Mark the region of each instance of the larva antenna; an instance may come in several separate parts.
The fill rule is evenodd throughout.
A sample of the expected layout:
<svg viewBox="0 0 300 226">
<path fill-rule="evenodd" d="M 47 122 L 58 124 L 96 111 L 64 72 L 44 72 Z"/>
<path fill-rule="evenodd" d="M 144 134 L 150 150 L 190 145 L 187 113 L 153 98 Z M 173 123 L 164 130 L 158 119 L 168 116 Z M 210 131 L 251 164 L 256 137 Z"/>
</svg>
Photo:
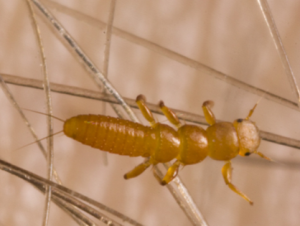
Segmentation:
<svg viewBox="0 0 300 226">
<path fill-rule="evenodd" d="M 39 114 L 46 115 L 44 116 L 49 116 L 60 121 L 65 122 L 65 120 L 63 120 L 55 116 L 40 112 L 28 109 L 24 108 L 22 108 L 23 110 L 33 112 Z"/>
<path fill-rule="evenodd" d="M 251 110 L 250 109 L 248 116 L 244 119 L 248 120 L 249 120 L 249 119 L 252 115 L 255 109 L 264 96 L 266 94 L 264 93 L 259 99 Z"/>
<path fill-rule="evenodd" d="M 256 151 L 253 153 L 256 154 L 262 158 L 273 163 L 279 164 L 283 166 L 287 166 L 286 165 L 285 163 L 279 162 L 266 156 L 260 152 Z"/>
<path fill-rule="evenodd" d="M 58 132 L 57 132 L 45 137 L 30 143 L 16 149 L 13 151 L 16 151 L 20 149 L 24 148 L 40 141 L 44 140 L 48 138 L 56 135 L 63 132 L 63 130 L 62 130 Z"/>
<path fill-rule="evenodd" d="M 244 119 L 248 120 L 249 120 L 249 119 L 252 115 L 258 103 L 258 101 L 251 110 L 250 109 L 248 116 Z"/>
</svg>

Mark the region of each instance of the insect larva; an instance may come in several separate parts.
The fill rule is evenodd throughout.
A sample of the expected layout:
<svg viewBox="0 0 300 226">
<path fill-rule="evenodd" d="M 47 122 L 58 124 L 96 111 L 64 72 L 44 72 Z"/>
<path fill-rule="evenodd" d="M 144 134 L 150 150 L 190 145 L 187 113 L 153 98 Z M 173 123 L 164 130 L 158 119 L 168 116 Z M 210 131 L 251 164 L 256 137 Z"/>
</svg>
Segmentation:
<svg viewBox="0 0 300 226">
<path fill-rule="evenodd" d="M 100 115 L 81 115 L 73 117 L 65 121 L 63 130 L 66 135 L 82 143 L 101 150 L 122 155 L 148 157 L 147 160 L 136 167 L 131 171 L 124 175 L 125 180 L 139 175 L 151 165 L 168 162 L 175 158 L 176 160 L 168 170 L 161 183 L 164 185 L 170 182 L 177 175 L 180 165 L 185 165 L 194 164 L 200 162 L 210 155 L 211 159 L 226 161 L 222 169 L 222 174 L 226 183 L 230 189 L 238 194 L 251 204 L 254 204 L 249 198 L 235 187 L 231 182 L 232 169 L 230 160 L 236 157 L 238 154 L 242 156 L 248 156 L 252 153 L 258 154 L 260 157 L 271 160 L 256 150 L 260 143 L 259 131 L 254 122 L 249 120 L 256 106 L 251 109 L 248 115 L 245 119 L 237 119 L 233 123 L 227 122 L 217 122 L 211 109 L 213 102 L 209 101 L 204 102 L 202 106 L 206 120 L 210 126 L 206 130 L 195 125 L 181 124 L 176 114 L 166 107 L 162 101 L 159 104 L 162 111 L 169 121 L 179 129 L 177 131 L 167 125 L 155 122 L 152 114 L 146 105 L 144 96 L 139 95 L 136 100 L 137 105 L 151 126 L 146 126 L 126 120 Z"/>
</svg>

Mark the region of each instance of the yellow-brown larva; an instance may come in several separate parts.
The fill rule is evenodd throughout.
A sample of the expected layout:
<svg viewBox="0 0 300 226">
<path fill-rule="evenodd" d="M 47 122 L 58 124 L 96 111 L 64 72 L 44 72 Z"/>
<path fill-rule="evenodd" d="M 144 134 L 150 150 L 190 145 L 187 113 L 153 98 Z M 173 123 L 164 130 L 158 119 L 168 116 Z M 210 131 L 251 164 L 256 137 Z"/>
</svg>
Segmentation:
<svg viewBox="0 0 300 226">
<path fill-rule="evenodd" d="M 66 135 L 82 143 L 107 152 L 123 155 L 147 157 L 147 160 L 136 167 L 125 175 L 125 179 L 133 178 L 139 175 L 151 165 L 167 162 L 177 159 L 168 170 L 165 176 L 161 182 L 163 185 L 169 183 L 177 175 L 180 165 L 185 165 L 194 164 L 202 161 L 208 156 L 216 160 L 227 161 L 221 170 L 225 181 L 229 188 L 238 194 L 251 204 L 254 204 L 249 198 L 235 187 L 231 182 L 231 164 L 230 160 L 234 158 L 238 155 L 245 156 L 255 153 L 268 160 L 270 160 L 257 150 L 260 143 L 259 131 L 254 122 L 249 120 L 256 106 L 251 109 L 248 115 L 245 119 L 237 119 L 233 123 L 227 122 L 217 122 L 214 115 L 211 110 L 212 102 L 208 101 L 204 102 L 202 106 L 206 121 L 211 125 L 205 130 L 198 126 L 186 124 L 182 125 L 174 112 L 173 112 L 161 101 L 159 105 L 162 111 L 169 121 L 179 129 L 177 131 L 169 126 L 155 121 L 151 112 L 146 105 L 144 96 L 139 95 L 136 100 L 137 105 L 151 126 L 146 126 L 126 120 L 100 115 L 81 115 L 73 117 L 65 121 L 63 130 Z"/>
</svg>

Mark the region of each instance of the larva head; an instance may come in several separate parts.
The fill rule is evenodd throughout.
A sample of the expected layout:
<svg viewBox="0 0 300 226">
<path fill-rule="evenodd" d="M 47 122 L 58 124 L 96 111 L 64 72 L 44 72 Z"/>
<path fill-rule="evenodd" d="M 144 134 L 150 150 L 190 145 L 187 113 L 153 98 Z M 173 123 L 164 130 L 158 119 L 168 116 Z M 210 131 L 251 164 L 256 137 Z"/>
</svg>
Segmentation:
<svg viewBox="0 0 300 226">
<path fill-rule="evenodd" d="M 248 156 L 252 153 L 256 151 L 260 144 L 260 138 L 259 131 L 255 123 L 247 119 L 236 119 L 233 124 L 237 132 L 237 134 L 239 141 L 240 148 L 239 151 L 239 155 L 244 156 Z"/>
</svg>

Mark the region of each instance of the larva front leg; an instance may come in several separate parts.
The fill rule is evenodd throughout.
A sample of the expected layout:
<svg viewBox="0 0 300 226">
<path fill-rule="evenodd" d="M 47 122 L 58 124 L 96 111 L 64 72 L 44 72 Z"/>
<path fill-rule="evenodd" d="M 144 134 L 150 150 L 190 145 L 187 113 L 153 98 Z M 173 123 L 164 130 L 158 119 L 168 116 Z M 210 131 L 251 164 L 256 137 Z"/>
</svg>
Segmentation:
<svg viewBox="0 0 300 226">
<path fill-rule="evenodd" d="M 223 166 L 222 170 L 222 174 L 225 181 L 226 185 L 228 185 L 230 189 L 239 195 L 244 199 L 249 202 L 249 204 L 253 205 L 253 202 L 244 194 L 235 187 L 231 182 L 232 175 L 232 171 L 231 162 L 229 161 Z"/>
</svg>

